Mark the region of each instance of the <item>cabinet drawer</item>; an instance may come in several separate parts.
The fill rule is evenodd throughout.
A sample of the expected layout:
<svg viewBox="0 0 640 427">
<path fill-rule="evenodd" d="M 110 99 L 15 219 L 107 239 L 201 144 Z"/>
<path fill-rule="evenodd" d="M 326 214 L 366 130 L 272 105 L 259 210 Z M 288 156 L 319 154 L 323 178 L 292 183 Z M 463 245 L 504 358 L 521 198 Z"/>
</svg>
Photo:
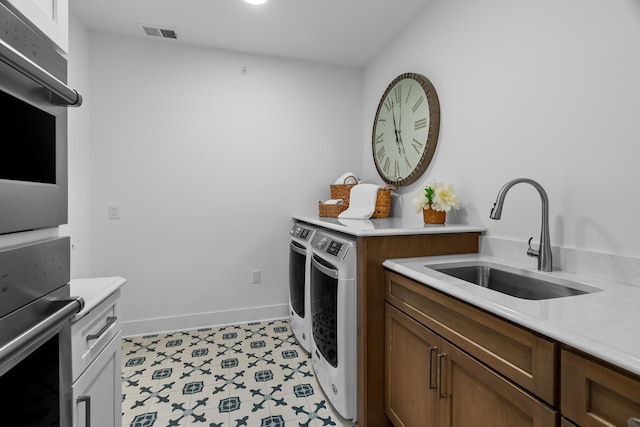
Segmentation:
<svg viewBox="0 0 640 427">
<path fill-rule="evenodd" d="M 77 321 L 71 324 L 72 374 L 74 381 L 78 378 L 98 355 L 121 330 L 121 323 L 120 308 L 118 302 L 120 291 L 118 290 Z"/>
<path fill-rule="evenodd" d="M 449 296 L 391 271 L 385 271 L 386 300 L 399 309 L 519 385 L 555 407 L 558 396 L 556 390 L 557 363 L 556 359 L 557 349 L 556 343 Z"/>
<path fill-rule="evenodd" d="M 634 417 L 640 418 L 640 379 L 636 377 L 631 377 L 598 362 L 563 349 L 561 353 L 561 410 L 564 416 L 584 427 L 599 426 L 627 426 L 628 419 Z"/>
</svg>

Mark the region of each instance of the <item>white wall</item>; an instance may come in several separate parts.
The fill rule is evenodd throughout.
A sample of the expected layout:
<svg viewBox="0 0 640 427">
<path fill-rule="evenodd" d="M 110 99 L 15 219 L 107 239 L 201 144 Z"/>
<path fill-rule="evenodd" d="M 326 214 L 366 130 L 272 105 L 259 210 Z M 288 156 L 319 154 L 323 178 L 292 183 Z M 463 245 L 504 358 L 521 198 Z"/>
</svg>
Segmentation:
<svg viewBox="0 0 640 427">
<path fill-rule="evenodd" d="M 417 216 L 410 203 L 418 189 L 433 179 L 453 182 L 465 206 L 449 220 L 486 225 L 489 236 L 524 241 L 531 235 L 538 239 L 540 223 L 540 200 L 534 188 L 521 184 L 513 188 L 507 197 L 501 221 L 492 221 L 488 217 L 499 188 L 513 177 L 531 177 L 546 187 L 550 202 L 551 241 L 553 245 L 639 258 L 637 219 L 640 213 L 640 201 L 636 191 L 640 176 L 638 161 L 640 152 L 640 4 L 632 0 L 599 1 L 595 0 L 534 1 L 492 0 L 460 0 L 456 1 L 434 0 L 364 71 L 363 101 L 364 117 L 363 157 L 365 178 L 373 180 L 377 178 L 371 155 L 371 127 L 379 99 L 389 82 L 399 74 L 409 71 L 422 73 L 432 81 L 440 97 L 442 122 L 437 151 L 431 166 L 417 183 L 402 189 L 402 209 L 396 209 L 395 216 Z"/>
<path fill-rule="evenodd" d="M 316 212 L 318 200 L 329 198 L 328 185 L 338 176 L 361 165 L 362 76 L 358 70 L 177 45 L 165 40 L 131 38 L 91 33 L 91 100 L 92 270 L 95 276 L 120 275 L 128 279 L 123 292 L 124 319 L 129 322 L 129 334 L 157 328 L 146 320 L 169 317 L 168 328 L 246 320 L 250 314 L 241 309 L 257 308 L 255 316 L 285 315 L 288 298 L 288 236 L 292 213 Z M 108 205 L 119 205 L 121 219 L 108 220 Z M 262 284 L 250 285 L 251 271 L 262 270 Z M 248 67 L 248 75 L 240 74 L 243 67 Z"/>
<path fill-rule="evenodd" d="M 79 92 L 83 97 L 83 104 L 77 108 L 69 108 L 68 115 L 68 169 L 69 203 L 68 224 L 59 228 L 59 234 L 70 236 L 72 248 L 71 255 L 71 279 L 92 277 L 91 264 L 91 232 L 90 228 L 91 212 L 91 166 L 90 149 L 91 145 L 90 132 L 91 102 L 89 64 L 89 33 L 86 27 L 71 12 L 69 33 L 68 85 Z"/>
</svg>

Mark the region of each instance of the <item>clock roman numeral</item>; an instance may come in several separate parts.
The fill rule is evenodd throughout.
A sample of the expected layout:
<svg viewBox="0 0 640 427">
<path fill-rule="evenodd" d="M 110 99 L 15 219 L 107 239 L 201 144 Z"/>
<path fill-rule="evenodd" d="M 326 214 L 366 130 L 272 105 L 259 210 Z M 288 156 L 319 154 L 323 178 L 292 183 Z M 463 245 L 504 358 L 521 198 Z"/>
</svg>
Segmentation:
<svg viewBox="0 0 640 427">
<path fill-rule="evenodd" d="M 415 150 L 418 154 L 421 154 L 422 152 L 423 143 L 422 143 L 414 138 L 412 142 L 412 145 Z"/>
<path fill-rule="evenodd" d="M 416 102 L 412 108 L 412 112 L 415 113 L 420 106 L 424 101 L 424 97 L 421 96 Z"/>
<path fill-rule="evenodd" d="M 405 161 L 407 168 L 408 172 L 409 171 L 413 168 L 412 167 L 410 163 L 409 160 L 405 155 Z"/>
<path fill-rule="evenodd" d="M 415 123 L 415 130 L 418 130 L 426 127 L 427 123 L 427 119 L 425 118 L 421 118 L 423 119 L 416 120 Z"/>
<path fill-rule="evenodd" d="M 406 98 L 405 103 L 408 103 L 411 91 L 413 87 L 413 85 L 410 85 L 409 88 Z"/>
<path fill-rule="evenodd" d="M 394 89 L 395 98 L 395 102 L 397 103 L 401 103 L 402 101 L 402 87 L 401 85 L 397 85 Z"/>
<path fill-rule="evenodd" d="M 383 168 L 384 171 L 388 176 L 390 164 L 390 159 L 387 157 L 385 160 Z"/>
<path fill-rule="evenodd" d="M 384 105 L 387 109 L 388 112 L 390 112 L 392 108 L 392 100 L 390 98 L 386 98 L 385 102 L 384 100 Z"/>
<path fill-rule="evenodd" d="M 384 158 L 386 153 L 385 148 L 384 146 L 381 146 L 379 150 L 378 150 L 376 154 L 380 162 Z"/>
<path fill-rule="evenodd" d="M 376 135 L 375 140 L 375 144 L 377 144 L 382 143 L 384 139 L 383 135 L 385 135 L 382 133 L 378 135 Z"/>
<path fill-rule="evenodd" d="M 396 177 L 400 176 L 399 167 L 399 163 L 398 161 L 394 161 L 394 174 Z"/>
</svg>

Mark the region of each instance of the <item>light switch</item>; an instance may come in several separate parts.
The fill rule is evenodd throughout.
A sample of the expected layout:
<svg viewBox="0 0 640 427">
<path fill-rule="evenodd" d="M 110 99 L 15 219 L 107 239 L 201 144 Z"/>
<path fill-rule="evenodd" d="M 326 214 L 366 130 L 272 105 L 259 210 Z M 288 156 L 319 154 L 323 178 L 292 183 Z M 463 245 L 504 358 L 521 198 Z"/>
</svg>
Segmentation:
<svg viewBox="0 0 640 427">
<path fill-rule="evenodd" d="M 109 219 L 118 219 L 120 218 L 119 207 L 118 205 L 109 205 Z"/>
</svg>

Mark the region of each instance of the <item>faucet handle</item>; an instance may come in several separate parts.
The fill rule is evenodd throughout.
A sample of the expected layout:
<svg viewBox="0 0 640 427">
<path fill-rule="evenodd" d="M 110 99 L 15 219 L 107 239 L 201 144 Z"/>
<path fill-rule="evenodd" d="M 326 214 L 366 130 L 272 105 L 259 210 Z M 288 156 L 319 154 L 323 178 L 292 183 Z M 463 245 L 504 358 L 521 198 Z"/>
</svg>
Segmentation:
<svg viewBox="0 0 640 427">
<path fill-rule="evenodd" d="M 531 257 L 539 257 L 540 250 L 539 249 L 537 250 L 532 248 L 531 243 L 533 239 L 533 237 L 530 237 L 528 241 L 528 244 L 527 255 Z"/>
</svg>

